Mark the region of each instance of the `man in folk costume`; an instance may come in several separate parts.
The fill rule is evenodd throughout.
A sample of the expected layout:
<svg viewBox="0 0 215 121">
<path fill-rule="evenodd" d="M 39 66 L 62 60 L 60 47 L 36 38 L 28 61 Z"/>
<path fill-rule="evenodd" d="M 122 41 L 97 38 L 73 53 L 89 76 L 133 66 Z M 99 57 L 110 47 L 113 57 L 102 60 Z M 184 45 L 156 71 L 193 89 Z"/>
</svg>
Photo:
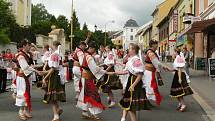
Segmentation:
<svg viewBox="0 0 215 121">
<path fill-rule="evenodd" d="M 23 40 L 21 43 L 21 48 L 19 52 L 16 56 L 18 70 L 17 73 L 16 85 L 17 89 L 16 103 L 14 104 L 19 107 L 19 118 L 22 120 L 26 120 L 33 117 L 30 114 L 31 109 L 32 111 L 31 100 L 31 94 L 30 96 L 31 84 L 29 78 L 33 72 L 38 72 L 36 73 L 40 74 L 40 72 L 34 69 L 30 66 L 33 64 L 33 60 L 30 55 L 29 52 L 29 51 L 31 47 L 31 42 L 30 44 L 27 40 Z"/>
<path fill-rule="evenodd" d="M 93 52 L 94 54 L 96 50 L 95 46 L 97 45 L 93 42 L 89 43 L 87 51 L 84 53 L 84 57 L 83 62 L 81 66 L 83 69 L 82 73 L 82 77 L 81 81 L 82 85 L 81 90 L 78 101 L 77 106 L 83 110 L 82 117 L 88 119 L 92 119 L 96 121 L 100 121 L 101 119 L 96 115 L 102 112 L 105 108 L 103 104 L 101 102 L 100 96 L 98 92 L 98 90 L 94 82 L 97 78 L 97 80 L 101 79 L 104 75 L 106 71 L 101 68 L 98 66 L 97 66 L 93 56 L 92 57 Z M 88 113 L 89 111 L 90 113 L 90 114 Z"/>
<path fill-rule="evenodd" d="M 146 92 L 148 99 L 153 100 L 155 101 L 157 105 L 160 105 L 161 102 L 163 97 L 161 95 L 158 89 L 158 85 L 156 81 L 156 75 L 161 81 L 160 70 L 161 68 L 165 69 L 169 69 L 160 63 L 159 58 L 155 51 L 157 51 L 156 50 L 158 46 L 158 42 L 153 40 L 152 39 L 149 43 L 150 49 L 147 50 L 145 54 L 146 54 L 145 61 L 145 67 L 146 69 L 144 73 L 144 81 L 146 84 Z"/>
<path fill-rule="evenodd" d="M 75 90 L 76 94 L 76 99 L 77 101 L 80 92 L 80 88 L 79 87 L 81 86 L 80 82 L 81 78 L 81 74 L 82 68 L 81 70 L 80 65 L 82 65 L 83 60 L 84 56 L 84 52 L 87 46 L 87 44 L 91 35 L 91 33 L 88 33 L 87 38 L 85 41 L 81 41 L 78 47 L 76 48 L 72 58 L 73 58 L 74 61 L 73 66 L 73 70 L 74 78 L 73 76 Z"/>
</svg>

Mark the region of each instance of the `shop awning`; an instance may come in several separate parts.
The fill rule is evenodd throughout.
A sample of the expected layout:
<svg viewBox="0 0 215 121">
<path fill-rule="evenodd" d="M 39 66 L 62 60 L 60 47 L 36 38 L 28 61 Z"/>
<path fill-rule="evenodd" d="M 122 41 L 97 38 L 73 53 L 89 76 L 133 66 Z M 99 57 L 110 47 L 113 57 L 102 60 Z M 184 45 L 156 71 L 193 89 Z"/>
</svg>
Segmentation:
<svg viewBox="0 0 215 121">
<path fill-rule="evenodd" d="M 207 31 L 207 28 L 213 25 L 215 25 L 215 18 L 211 19 L 205 20 L 194 22 L 191 26 L 191 28 L 186 32 L 189 33 L 198 33 L 203 31 Z"/>
</svg>

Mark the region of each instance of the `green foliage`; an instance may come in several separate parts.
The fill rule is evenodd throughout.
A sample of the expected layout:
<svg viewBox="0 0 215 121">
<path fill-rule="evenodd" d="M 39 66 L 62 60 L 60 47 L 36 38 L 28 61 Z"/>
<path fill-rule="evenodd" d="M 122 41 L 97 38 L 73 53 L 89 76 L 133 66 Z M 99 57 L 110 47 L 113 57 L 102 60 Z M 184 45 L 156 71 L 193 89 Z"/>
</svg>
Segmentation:
<svg viewBox="0 0 215 121">
<path fill-rule="evenodd" d="M 9 8 L 11 5 L 10 3 L 6 2 L 4 1 L 6 0 L 0 0 L 0 28 L 9 28 L 10 26 L 15 24 L 16 22 L 15 17 L 12 13 L 11 9 Z"/>
<path fill-rule="evenodd" d="M 59 15 L 56 20 L 55 16 L 52 15 L 48 13 L 44 5 L 42 4 L 36 4 L 38 5 L 33 5 L 32 10 L 32 28 L 31 26 L 32 31 L 36 34 L 39 34 L 48 35 L 48 34 L 51 30 L 51 25 L 56 25 L 58 29 L 59 28 L 63 28 L 65 30 L 66 40 L 69 41 L 71 40 L 71 21 L 70 21 L 63 15 Z M 76 14 L 76 11 L 74 11 L 73 16 L 73 36 L 74 34 L 73 41 L 73 49 L 78 46 L 79 42 L 85 40 L 89 31 L 89 30 L 86 23 L 85 22 L 82 29 L 80 29 L 80 24 L 78 20 L 78 18 Z M 104 40 L 105 35 L 104 32 L 100 31 L 96 31 L 96 32 L 92 34 L 91 41 L 94 41 L 99 44 L 97 45 L 104 44 Z M 110 39 L 107 38 L 107 42 L 108 44 L 111 42 Z"/>
<path fill-rule="evenodd" d="M 0 29 L 0 44 L 6 44 L 10 42 L 10 38 L 9 37 L 6 33 L 6 30 Z"/>
<path fill-rule="evenodd" d="M 76 15 L 76 11 L 74 11 L 73 14 L 73 31 L 79 31 L 80 29 L 80 24 L 78 20 L 78 17 Z"/>
<path fill-rule="evenodd" d="M 42 4 L 38 4 L 36 5 L 32 5 L 32 19 L 31 23 L 34 24 L 35 24 L 40 21 L 49 21 L 52 17 L 54 15 L 49 14 L 44 5 Z"/>
<path fill-rule="evenodd" d="M 68 18 L 67 20 L 66 16 L 62 15 L 59 15 L 57 19 L 57 26 L 60 28 L 62 28 L 66 31 L 69 25 Z"/>
<path fill-rule="evenodd" d="M 88 28 L 86 22 L 85 22 L 82 29 L 84 31 L 88 31 Z"/>
</svg>

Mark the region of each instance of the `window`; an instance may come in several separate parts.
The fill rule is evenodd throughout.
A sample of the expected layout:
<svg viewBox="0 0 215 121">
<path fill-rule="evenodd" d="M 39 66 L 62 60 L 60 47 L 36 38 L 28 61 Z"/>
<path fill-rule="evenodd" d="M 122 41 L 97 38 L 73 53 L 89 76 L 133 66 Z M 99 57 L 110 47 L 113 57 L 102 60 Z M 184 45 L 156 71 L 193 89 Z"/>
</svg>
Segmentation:
<svg viewBox="0 0 215 121">
<path fill-rule="evenodd" d="M 193 13 L 193 8 L 192 4 L 190 4 L 190 8 L 189 12 L 192 13 Z"/>
<path fill-rule="evenodd" d="M 168 37 L 169 33 L 169 28 L 167 26 L 166 31 L 166 37 Z"/>
<path fill-rule="evenodd" d="M 133 35 L 131 35 L 130 38 L 130 40 L 133 40 Z"/>
<path fill-rule="evenodd" d="M 133 32 L 133 29 L 131 29 L 131 32 Z"/>
<path fill-rule="evenodd" d="M 204 0 L 199 0 L 199 13 L 201 14 L 204 10 Z"/>
</svg>

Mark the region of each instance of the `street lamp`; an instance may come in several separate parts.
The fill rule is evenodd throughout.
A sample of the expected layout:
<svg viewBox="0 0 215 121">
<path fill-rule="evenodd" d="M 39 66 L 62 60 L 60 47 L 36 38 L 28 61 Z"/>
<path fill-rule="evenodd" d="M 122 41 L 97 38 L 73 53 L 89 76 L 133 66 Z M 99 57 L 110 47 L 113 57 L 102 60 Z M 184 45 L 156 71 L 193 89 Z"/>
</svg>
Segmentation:
<svg viewBox="0 0 215 121">
<path fill-rule="evenodd" d="M 109 23 L 116 23 L 114 22 L 116 21 L 112 20 L 105 23 L 105 45 L 106 47 L 107 35 L 106 28 Z"/>
<path fill-rule="evenodd" d="M 97 25 L 95 25 L 94 27 L 95 29 L 95 33 L 97 29 Z"/>
<path fill-rule="evenodd" d="M 71 40 L 71 44 L 70 47 L 71 45 L 70 51 L 74 50 L 73 49 L 73 36 L 74 38 L 73 31 L 73 21 L 74 17 L 73 19 L 74 7 L 74 0 L 72 0 L 72 4 L 71 13 L 71 35 L 70 36 Z"/>
</svg>

